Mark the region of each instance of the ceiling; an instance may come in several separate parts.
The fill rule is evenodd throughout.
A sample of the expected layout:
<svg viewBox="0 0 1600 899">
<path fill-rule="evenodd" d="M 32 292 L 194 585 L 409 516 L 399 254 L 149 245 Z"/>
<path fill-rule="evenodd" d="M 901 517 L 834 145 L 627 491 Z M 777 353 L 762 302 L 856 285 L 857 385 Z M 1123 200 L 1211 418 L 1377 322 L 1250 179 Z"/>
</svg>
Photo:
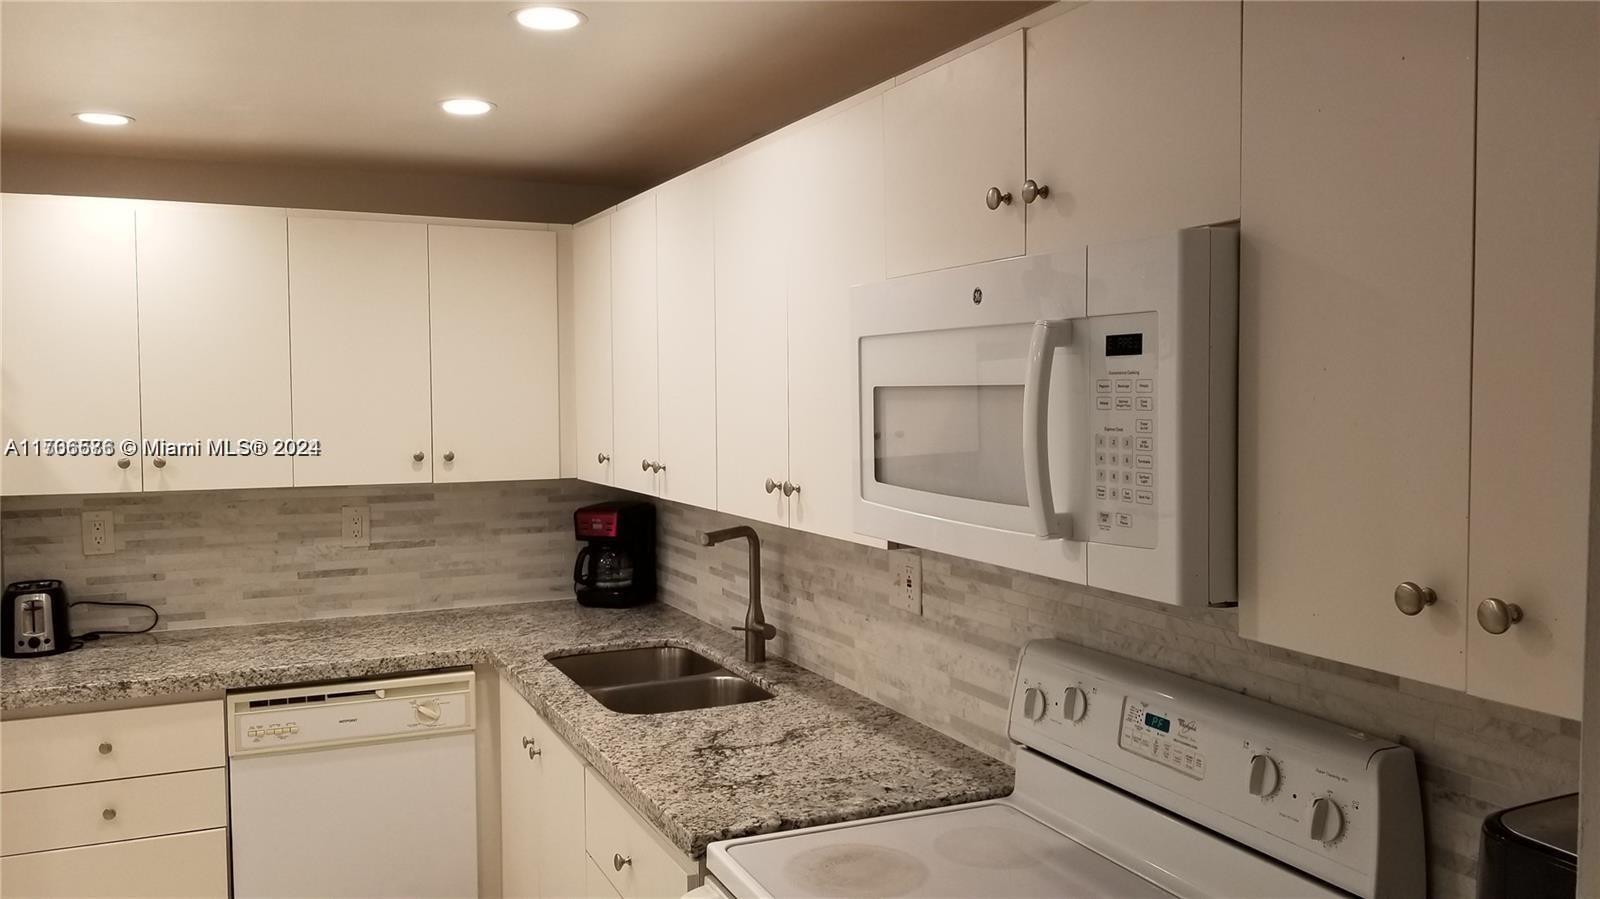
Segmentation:
<svg viewBox="0 0 1600 899">
<path fill-rule="evenodd" d="M 635 187 L 653 184 L 1023 16 L 1042 2 L 813 2 L 574 2 L 589 22 L 569 32 L 541 33 L 517 27 L 511 13 L 527 4 L 480 2 L 11 2 L 0 3 L 0 141 L 8 148 L 230 161 L 290 160 L 386 165 Z M 437 101 L 459 95 L 485 97 L 498 105 L 489 116 L 468 120 L 442 114 Z M 136 117 L 126 128 L 94 128 L 76 122 L 73 112 L 112 110 Z"/>
</svg>

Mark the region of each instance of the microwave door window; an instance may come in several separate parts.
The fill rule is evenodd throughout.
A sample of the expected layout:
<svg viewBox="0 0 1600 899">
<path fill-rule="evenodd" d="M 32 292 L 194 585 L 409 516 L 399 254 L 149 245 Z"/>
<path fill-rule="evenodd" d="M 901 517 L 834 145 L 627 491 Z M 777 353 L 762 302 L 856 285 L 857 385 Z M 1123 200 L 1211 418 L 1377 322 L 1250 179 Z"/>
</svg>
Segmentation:
<svg viewBox="0 0 1600 899">
<path fill-rule="evenodd" d="M 874 478 L 880 483 L 931 494 L 1016 506 L 1028 505 L 1022 465 L 1023 453 L 1021 427 L 1024 387 L 1013 384 L 992 385 L 882 386 L 874 388 Z"/>
</svg>

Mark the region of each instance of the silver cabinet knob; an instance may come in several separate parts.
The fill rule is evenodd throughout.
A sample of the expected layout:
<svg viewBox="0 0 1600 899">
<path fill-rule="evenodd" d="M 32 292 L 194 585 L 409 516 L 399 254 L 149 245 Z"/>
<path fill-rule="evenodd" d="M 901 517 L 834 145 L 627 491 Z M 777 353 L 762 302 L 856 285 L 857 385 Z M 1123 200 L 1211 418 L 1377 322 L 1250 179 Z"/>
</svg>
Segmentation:
<svg viewBox="0 0 1600 899">
<path fill-rule="evenodd" d="M 1003 192 L 997 187 L 992 187 L 986 192 L 985 203 L 990 210 L 996 210 L 1002 205 L 1010 205 L 1013 199 L 1011 192 Z"/>
<path fill-rule="evenodd" d="M 156 469 L 164 469 L 167 465 L 165 458 L 155 458 L 152 463 Z"/>
<path fill-rule="evenodd" d="M 113 750 L 113 746 L 111 742 L 103 742 L 98 745 L 98 752 L 102 755 L 107 755 L 111 754 Z"/>
<path fill-rule="evenodd" d="M 601 452 L 596 454 L 597 463 L 602 464 L 609 462 L 611 457 L 607 454 Z"/>
<path fill-rule="evenodd" d="M 650 461 L 646 459 L 641 459 L 641 471 L 650 471 L 652 465 Z"/>
<path fill-rule="evenodd" d="M 1276 761 L 1264 753 L 1251 756 L 1249 773 L 1248 790 L 1251 795 L 1262 798 L 1270 797 L 1276 792 L 1280 781 L 1280 772 Z"/>
<path fill-rule="evenodd" d="M 1039 185 L 1032 179 L 1027 179 L 1024 183 L 1021 192 L 1022 197 L 1025 204 L 1032 204 L 1037 199 L 1047 199 L 1050 191 L 1049 187 Z"/>
<path fill-rule="evenodd" d="M 542 755 L 542 750 L 538 748 L 535 740 L 524 735 L 521 739 L 521 745 L 527 752 L 530 760 Z"/>
<path fill-rule="evenodd" d="M 801 487 L 786 480 L 785 480 L 781 486 L 782 493 L 786 498 L 801 492 Z"/>
<path fill-rule="evenodd" d="M 413 461 L 420 463 L 425 459 L 425 455 L 423 451 L 416 451 L 412 456 Z"/>
<path fill-rule="evenodd" d="M 113 808 L 105 808 L 102 812 L 102 818 L 107 821 L 113 821 L 117 816 L 117 811 Z"/>
<path fill-rule="evenodd" d="M 769 477 L 765 482 L 765 493 L 770 494 L 779 489 L 780 484 Z"/>
<path fill-rule="evenodd" d="M 659 473 L 666 470 L 666 466 L 657 461 L 653 461 L 650 466 L 652 472 Z"/>
<path fill-rule="evenodd" d="M 619 872 L 626 866 L 629 866 L 633 863 L 631 857 L 624 857 L 619 853 L 614 854 L 613 863 L 614 869 Z"/>
<path fill-rule="evenodd" d="M 117 467 L 123 470 L 127 470 L 131 464 L 131 460 L 127 458 L 122 458 L 117 461 Z"/>
<path fill-rule="evenodd" d="M 1397 609 L 1407 616 L 1415 616 L 1421 613 L 1423 609 L 1434 604 L 1437 600 L 1437 594 L 1432 588 L 1421 586 L 1413 582 L 1407 581 L 1400 584 L 1395 588 L 1393 596 Z"/>
<path fill-rule="evenodd" d="M 1514 624 L 1521 621 L 1524 617 L 1523 610 L 1516 603 L 1507 603 L 1497 598 L 1487 598 L 1478 605 L 1476 615 L 1480 626 L 1488 633 L 1497 635 L 1505 633 Z"/>
<path fill-rule="evenodd" d="M 453 462 L 455 458 L 455 454 L 451 451 L 447 451 L 442 457 L 444 462 L 449 463 Z"/>
</svg>

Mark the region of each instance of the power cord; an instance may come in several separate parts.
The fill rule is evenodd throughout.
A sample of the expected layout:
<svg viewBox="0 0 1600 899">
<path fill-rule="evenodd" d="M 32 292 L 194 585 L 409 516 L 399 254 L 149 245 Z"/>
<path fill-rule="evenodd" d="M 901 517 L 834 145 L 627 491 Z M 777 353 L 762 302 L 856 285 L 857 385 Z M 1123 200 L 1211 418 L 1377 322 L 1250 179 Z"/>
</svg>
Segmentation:
<svg viewBox="0 0 1600 899">
<path fill-rule="evenodd" d="M 74 636 L 75 646 L 80 646 L 85 642 L 100 639 L 105 636 L 134 635 L 150 632 L 160 621 L 159 611 L 147 603 L 130 602 L 79 600 L 70 602 L 68 606 L 91 605 L 111 607 L 142 608 L 149 611 L 153 617 L 148 626 L 138 630 L 97 630 Z"/>
</svg>

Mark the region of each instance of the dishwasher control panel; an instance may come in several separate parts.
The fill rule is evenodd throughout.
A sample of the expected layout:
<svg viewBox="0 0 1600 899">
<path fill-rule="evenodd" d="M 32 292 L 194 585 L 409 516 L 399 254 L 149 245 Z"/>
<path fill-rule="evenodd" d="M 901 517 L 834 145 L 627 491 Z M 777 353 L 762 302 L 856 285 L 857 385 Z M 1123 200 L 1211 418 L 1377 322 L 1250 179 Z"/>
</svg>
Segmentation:
<svg viewBox="0 0 1600 899">
<path fill-rule="evenodd" d="M 229 749 L 232 756 L 401 739 L 472 730 L 474 723 L 474 673 L 464 671 L 408 677 L 340 683 L 288 689 L 234 693 L 228 696 Z"/>
</svg>

